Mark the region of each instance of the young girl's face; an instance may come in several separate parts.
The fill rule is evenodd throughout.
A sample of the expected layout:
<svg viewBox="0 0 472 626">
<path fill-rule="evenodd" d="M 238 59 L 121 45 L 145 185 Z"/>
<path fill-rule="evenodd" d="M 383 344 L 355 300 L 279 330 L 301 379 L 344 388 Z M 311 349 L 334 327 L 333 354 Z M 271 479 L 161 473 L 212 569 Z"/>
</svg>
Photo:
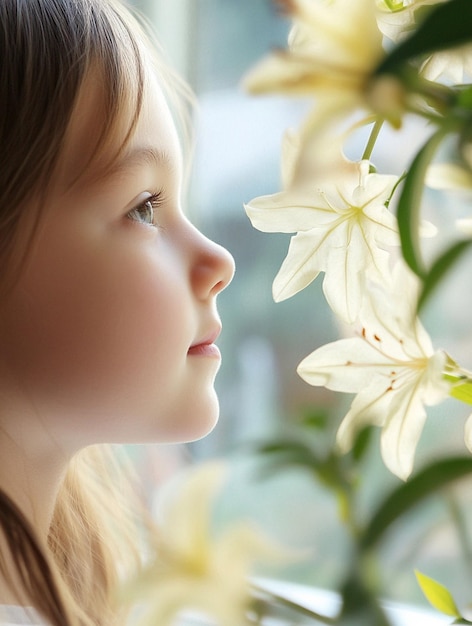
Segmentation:
<svg viewBox="0 0 472 626">
<path fill-rule="evenodd" d="M 60 445 L 73 449 L 95 442 L 180 441 L 195 439 L 209 432 L 218 417 L 218 404 L 212 385 L 221 360 L 214 343 L 220 331 L 215 297 L 230 282 L 234 268 L 232 259 L 226 251 L 207 239 L 191 225 L 180 209 L 181 159 L 175 128 L 157 82 L 147 81 L 142 114 L 125 152 L 107 174 L 102 168 L 113 152 L 107 154 L 77 178 L 89 161 L 93 144 L 102 126 L 100 81 L 90 78 L 82 91 L 66 139 L 65 148 L 35 243 L 29 254 L 27 266 L 10 297 L 0 311 L 0 393 L 8 386 L 7 393 L 42 424 Z"/>
</svg>

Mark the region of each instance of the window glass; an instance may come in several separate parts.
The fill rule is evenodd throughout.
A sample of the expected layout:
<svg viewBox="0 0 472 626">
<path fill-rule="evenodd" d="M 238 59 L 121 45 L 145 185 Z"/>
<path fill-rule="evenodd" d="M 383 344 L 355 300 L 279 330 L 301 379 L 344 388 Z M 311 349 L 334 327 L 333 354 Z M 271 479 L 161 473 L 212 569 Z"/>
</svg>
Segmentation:
<svg viewBox="0 0 472 626">
<path fill-rule="evenodd" d="M 239 86 L 242 77 L 270 48 L 286 46 L 288 24 L 266 0 L 135 0 L 138 7 L 147 12 L 173 62 L 185 76 L 197 94 L 196 146 L 188 206 L 192 219 L 203 232 L 229 249 L 235 258 L 237 271 L 232 285 L 218 298 L 224 329 L 220 343 L 224 361 L 216 382 L 221 402 L 221 419 L 213 434 L 190 447 L 193 457 L 204 458 L 222 455 L 232 459 L 234 474 L 220 517 L 226 521 L 248 514 L 291 546 L 310 547 L 314 559 L 286 568 L 282 574 L 294 580 L 335 588 L 342 577 L 347 545 L 339 520 L 337 504 L 331 493 L 308 473 L 294 468 L 255 480 L 261 466 L 242 452 L 251 443 L 285 432 L 307 412 L 327 414 L 335 429 L 350 404 L 350 398 L 305 384 L 296 374 L 296 367 L 303 357 L 320 345 L 339 338 L 340 332 L 322 296 L 320 279 L 286 302 L 274 304 L 270 286 L 285 256 L 290 236 L 260 233 L 252 228 L 242 205 L 257 196 L 280 190 L 280 149 L 284 129 L 298 126 L 307 103 L 282 97 L 248 97 Z M 384 555 L 384 570 L 389 596 L 422 603 L 422 596 L 409 575 L 414 565 L 404 567 L 409 551 L 418 546 L 415 566 L 444 581 L 445 554 L 423 549 L 426 526 L 434 515 L 442 524 L 447 516 L 445 503 L 434 501 L 415 515 Z M 463 448 L 461 426 L 445 434 L 441 417 L 449 411 L 447 403 L 428 411 L 431 417 L 418 452 L 418 467 L 430 455 Z M 458 307 L 456 320 L 451 320 L 438 302 L 428 322 L 431 332 L 456 334 L 457 358 L 471 349 L 460 340 L 470 325 L 469 307 Z M 376 444 L 370 462 L 365 499 L 361 503 L 366 511 L 397 481 L 382 465 Z M 399 165 L 392 160 L 401 147 L 392 142 L 392 154 L 375 155 L 384 172 L 397 171 Z M 447 572 L 449 588 L 462 586 L 460 567 Z M 440 216 L 441 198 L 432 194 L 427 200 L 436 217 Z M 407 130 L 413 138 L 426 131 L 413 126 Z M 448 564 L 456 547 L 448 543 Z M 449 527 L 444 531 L 452 541 Z M 455 414 L 461 413 L 455 403 Z"/>
</svg>

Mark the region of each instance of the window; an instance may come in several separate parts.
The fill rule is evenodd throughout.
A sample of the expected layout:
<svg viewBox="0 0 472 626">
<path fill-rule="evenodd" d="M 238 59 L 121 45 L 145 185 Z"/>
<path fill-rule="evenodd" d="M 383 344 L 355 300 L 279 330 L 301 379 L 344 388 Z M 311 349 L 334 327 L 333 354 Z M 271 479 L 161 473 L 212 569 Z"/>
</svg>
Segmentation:
<svg viewBox="0 0 472 626">
<path fill-rule="evenodd" d="M 194 171 L 188 205 L 193 219 L 203 232 L 229 249 L 235 258 L 237 270 L 232 286 L 219 297 L 219 307 L 224 324 L 221 344 L 224 360 L 217 382 L 221 403 L 221 422 L 210 436 L 190 448 L 198 458 L 232 454 L 235 473 L 221 519 L 225 521 L 248 513 L 290 545 L 314 548 L 314 561 L 293 566 L 287 574 L 293 580 L 328 587 L 339 584 L 347 545 L 343 538 L 333 497 L 306 473 L 293 468 L 262 481 L 255 480 L 257 464 L 238 452 L 240 445 L 274 435 L 309 410 L 325 412 L 338 424 L 350 400 L 306 384 L 297 377 L 296 366 L 315 347 L 340 337 L 335 322 L 322 297 L 320 279 L 290 300 L 277 304 L 272 301 L 271 284 L 287 251 L 289 236 L 266 234 L 254 230 L 246 216 L 242 204 L 257 196 L 279 191 L 280 145 L 284 129 L 298 125 L 305 103 L 279 97 L 255 98 L 245 95 L 240 86 L 241 76 L 274 46 L 285 46 L 289 23 L 275 13 L 270 0 L 136 0 L 137 5 L 148 12 L 166 50 L 194 89 L 198 99 L 197 136 Z M 445 525 L 445 506 L 436 502 L 411 521 L 398 540 L 404 549 L 395 544 L 383 557 L 389 596 L 422 603 L 421 594 L 408 574 L 414 569 L 401 561 L 415 542 L 419 547 L 417 563 L 428 562 L 428 573 L 444 579 L 445 558 L 450 567 L 452 545 L 443 552 L 422 550 L 428 515 L 437 516 L 439 526 L 453 544 L 453 530 Z M 370 508 L 395 480 L 382 466 L 377 447 L 368 479 L 368 492 L 364 506 Z M 426 435 L 436 452 L 444 448 L 444 432 L 440 420 L 447 407 L 434 410 Z M 452 334 L 457 323 L 446 319 L 439 303 L 432 322 L 437 331 L 448 325 Z M 467 578 L 457 569 L 447 572 L 448 587 L 460 589 Z M 462 446 L 460 431 L 455 439 L 451 433 L 447 445 L 452 450 Z M 465 306 L 465 316 L 459 324 L 461 332 L 471 324 Z M 439 209 L 440 199 L 431 197 L 431 204 Z M 379 166 L 386 162 L 392 155 L 381 155 Z"/>
</svg>

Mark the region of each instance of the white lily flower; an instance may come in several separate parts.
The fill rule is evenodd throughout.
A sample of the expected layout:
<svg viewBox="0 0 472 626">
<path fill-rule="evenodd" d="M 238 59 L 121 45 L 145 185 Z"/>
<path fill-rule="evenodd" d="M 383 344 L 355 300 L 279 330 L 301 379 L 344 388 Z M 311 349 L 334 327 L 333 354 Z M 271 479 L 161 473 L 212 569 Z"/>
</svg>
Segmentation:
<svg viewBox="0 0 472 626">
<path fill-rule="evenodd" d="M 376 119 L 371 116 L 362 118 L 354 122 L 350 120 L 337 124 L 327 124 L 315 133 L 311 132 L 309 119 L 299 130 L 290 129 L 284 132 L 281 153 L 281 172 L 282 188 L 286 190 L 312 189 L 329 181 L 351 178 L 355 181 L 359 176 L 359 168 L 357 163 L 346 158 L 344 148 L 346 142 L 355 130 L 367 126 Z"/>
<path fill-rule="evenodd" d="M 145 570 L 126 586 L 123 597 L 142 605 L 140 624 L 172 625 L 181 613 L 196 612 L 224 626 L 242 626 L 249 623 L 247 612 L 252 602 L 248 578 L 250 564 L 257 559 L 274 557 L 274 549 L 255 529 L 244 523 L 239 523 L 216 535 L 212 534 L 211 521 L 212 506 L 225 478 L 224 465 L 217 463 L 207 463 L 192 469 L 177 485 L 171 483 L 172 490 L 166 494 L 171 496 L 161 503 L 160 514 L 162 521 L 155 549 L 156 555 Z"/>
<path fill-rule="evenodd" d="M 472 452 L 472 415 L 471 413 L 466 421 L 464 429 L 464 438 L 466 445 L 470 452 Z"/>
<path fill-rule="evenodd" d="M 328 181 L 319 189 L 299 188 L 253 199 L 245 208 L 254 227 L 265 232 L 296 232 L 290 243 L 288 254 L 273 284 L 273 296 L 276 301 L 281 301 L 293 295 L 311 283 L 321 272 L 325 272 L 323 288 L 326 299 L 334 312 L 347 322 L 353 322 L 358 314 L 367 279 L 387 283 L 390 279 L 388 246 L 399 244 L 396 219 L 386 206 L 397 180 L 395 176 L 369 174 L 369 163 L 364 161 L 345 168 L 342 178 Z"/>
<path fill-rule="evenodd" d="M 431 81 L 439 81 L 440 78 L 453 84 L 462 84 L 472 77 L 472 44 L 467 44 L 445 51 L 437 52 L 433 54 L 425 60 L 421 67 L 421 72 L 424 77 Z"/>
<path fill-rule="evenodd" d="M 390 40 L 397 43 L 413 31 L 416 26 L 415 13 L 417 9 L 429 5 L 433 5 L 444 2 L 447 0 L 375 0 L 379 10 L 377 17 L 379 29 Z"/>
<path fill-rule="evenodd" d="M 470 218 L 464 218 L 458 219 L 454 222 L 458 230 L 459 231 L 464 235 L 470 238 L 472 238 L 472 217 L 468 217 Z"/>
<path fill-rule="evenodd" d="M 433 163 L 428 168 L 425 179 L 425 183 L 430 187 L 434 189 L 459 190 L 472 191 L 472 172 L 465 168 L 453 163 Z"/>
<path fill-rule="evenodd" d="M 417 25 L 415 13 L 420 8 L 445 2 L 447 0 L 388 0 L 376 0 L 378 8 L 378 25 L 381 32 L 390 40 L 397 43 L 411 33 Z M 420 70 L 423 76 L 430 81 L 446 80 L 454 84 L 461 84 L 465 82 L 467 77 L 472 76 L 472 47 L 469 43 L 449 50 L 436 52 L 428 57 L 423 63 Z"/>
<path fill-rule="evenodd" d="M 428 186 L 434 189 L 470 192 L 472 191 L 472 172 L 468 169 L 459 165 L 451 163 L 433 163 L 428 169 L 426 174 L 425 181 Z M 455 225 L 459 232 L 468 237 L 472 237 L 472 218 L 455 219 Z"/>
<path fill-rule="evenodd" d="M 366 98 L 370 76 L 384 55 L 382 36 L 378 28 L 376 18 L 377 9 L 373 0 L 333 0 L 326 2 L 307 0 L 292 0 L 286 3 L 294 21 L 294 26 L 289 37 L 289 49 L 276 51 L 261 62 L 245 77 L 244 85 L 251 93 L 262 93 L 277 92 L 291 95 L 316 96 L 316 107 L 310 119 L 310 130 L 320 129 L 327 119 L 333 119 L 338 115 L 347 113 L 357 108 L 370 108 Z"/>
<path fill-rule="evenodd" d="M 395 269 L 391 292 L 379 286 L 372 286 L 361 310 L 361 329 L 359 336 L 333 342 L 317 349 L 299 364 L 298 373 L 308 384 L 323 386 L 333 390 L 357 394 L 338 431 L 337 440 L 342 451 L 351 448 L 355 434 L 367 424 L 382 426 L 381 451 L 384 462 L 393 473 L 405 480 L 411 473 L 417 444 L 426 418 L 425 405 L 437 404 L 449 395 L 450 385 L 442 378 L 447 357 L 444 351 L 434 351 L 429 337 L 414 313 L 418 289 L 416 277 L 400 262 Z"/>
</svg>

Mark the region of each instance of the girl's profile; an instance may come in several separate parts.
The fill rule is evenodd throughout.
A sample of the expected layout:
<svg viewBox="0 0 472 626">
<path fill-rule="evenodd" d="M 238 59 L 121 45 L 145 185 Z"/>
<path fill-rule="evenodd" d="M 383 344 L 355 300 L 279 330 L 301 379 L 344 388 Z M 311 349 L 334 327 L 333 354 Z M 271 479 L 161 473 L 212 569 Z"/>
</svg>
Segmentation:
<svg viewBox="0 0 472 626">
<path fill-rule="evenodd" d="M 136 504 L 127 498 L 125 471 L 108 444 L 191 441 L 209 433 L 219 416 L 213 383 L 221 360 L 216 342 L 221 326 L 216 307 L 217 294 L 231 281 L 234 267 L 229 253 L 203 236 L 187 219 L 180 203 L 183 157 L 169 105 L 175 85 L 136 18 L 118 0 L 1 0 L 0 5 L 0 210 L 0 623 L 68 625 L 121 623 L 113 602 L 114 587 L 122 570 L 139 559 Z"/>
</svg>

